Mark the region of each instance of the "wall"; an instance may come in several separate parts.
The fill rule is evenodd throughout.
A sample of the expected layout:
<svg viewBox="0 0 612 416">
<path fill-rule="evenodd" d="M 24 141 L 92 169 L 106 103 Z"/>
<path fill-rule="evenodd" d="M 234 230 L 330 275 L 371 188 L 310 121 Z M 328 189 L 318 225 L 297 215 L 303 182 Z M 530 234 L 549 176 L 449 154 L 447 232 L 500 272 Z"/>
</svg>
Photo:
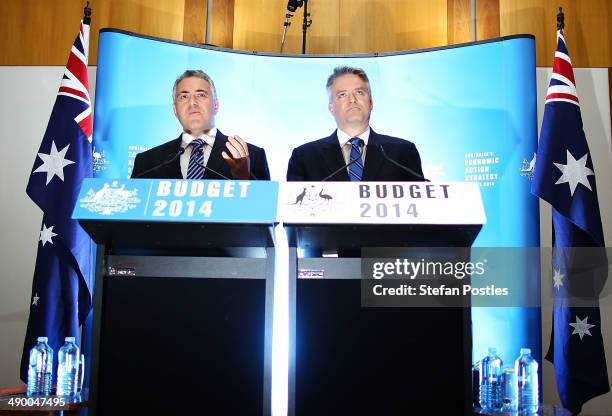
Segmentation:
<svg viewBox="0 0 612 416">
<path fill-rule="evenodd" d="M 556 45 L 555 26 L 556 16 L 559 6 L 563 7 L 565 15 L 566 31 L 566 40 L 571 52 L 572 61 L 575 67 L 612 67 L 612 32 L 610 28 L 612 21 L 612 3 L 608 0 L 499 0 L 500 8 L 500 35 L 506 35 L 518 33 L 530 33 L 535 35 L 537 40 L 537 66 L 551 66 Z"/>
<path fill-rule="evenodd" d="M 353 0 L 331 0 L 323 2 L 311 2 L 309 9 L 312 21 L 307 40 L 307 53 L 365 53 L 389 51 L 401 49 L 414 49 L 445 45 L 447 37 L 446 10 L 446 0 L 432 0 L 425 2 L 418 0 L 393 1 Z M 287 0 L 235 0 L 234 49 L 278 52 L 280 47 L 280 38 Z M 298 9 L 291 21 L 285 48 L 285 53 L 300 53 L 302 41 L 302 9 Z"/>
<path fill-rule="evenodd" d="M 312 22 L 307 39 L 307 52 L 321 54 L 380 52 L 433 47 L 471 41 L 470 0 L 327 0 L 309 2 Z M 556 14 L 560 5 L 566 13 L 567 37 L 575 67 L 612 67 L 612 3 L 608 0 L 476 0 L 476 31 L 478 40 L 529 32 L 537 37 L 537 66 L 551 66 L 555 45 Z M 64 65 L 67 55 L 66 45 L 72 42 L 78 21 L 82 14 L 84 0 L 1 0 L 0 5 L 0 42 L 3 52 L 0 56 L 0 65 Z M 93 0 L 91 63 L 96 64 L 98 29 L 112 27 L 168 39 L 203 43 L 207 0 Z M 222 47 L 265 52 L 279 52 L 287 0 L 213 0 L 211 43 Z M 285 53 L 301 52 L 302 22 L 302 9 L 298 9 L 289 28 Z"/>
</svg>

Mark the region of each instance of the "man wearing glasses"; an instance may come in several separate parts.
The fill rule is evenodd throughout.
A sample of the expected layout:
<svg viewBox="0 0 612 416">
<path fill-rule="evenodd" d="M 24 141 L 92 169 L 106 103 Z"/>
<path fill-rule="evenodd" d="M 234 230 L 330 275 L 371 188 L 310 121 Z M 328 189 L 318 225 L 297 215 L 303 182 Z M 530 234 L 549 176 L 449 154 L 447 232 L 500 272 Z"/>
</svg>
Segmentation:
<svg viewBox="0 0 612 416">
<path fill-rule="evenodd" d="M 329 98 L 328 109 L 336 121 L 337 129 L 328 137 L 304 144 L 294 149 L 288 165 L 287 181 L 320 181 L 324 180 L 339 181 L 424 181 L 419 153 L 413 143 L 409 141 L 376 133 L 370 127 L 370 117 L 373 105 L 369 80 L 364 70 L 346 66 L 335 68 L 326 83 Z"/>
<path fill-rule="evenodd" d="M 219 107 L 215 86 L 211 78 L 201 70 L 187 70 L 176 79 L 173 89 L 173 110 L 183 129 L 181 135 L 175 139 L 136 155 L 131 178 L 196 179 L 270 180 L 270 175 L 264 149 L 247 143 L 238 136 L 226 136 L 215 127 L 214 118 L 218 111 Z"/>
</svg>

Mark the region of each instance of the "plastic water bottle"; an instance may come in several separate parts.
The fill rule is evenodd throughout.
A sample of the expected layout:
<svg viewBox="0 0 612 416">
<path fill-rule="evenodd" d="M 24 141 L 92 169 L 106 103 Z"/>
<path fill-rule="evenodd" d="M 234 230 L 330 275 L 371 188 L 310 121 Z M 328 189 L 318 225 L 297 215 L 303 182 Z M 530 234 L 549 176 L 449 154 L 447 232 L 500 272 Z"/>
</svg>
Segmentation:
<svg viewBox="0 0 612 416">
<path fill-rule="evenodd" d="M 79 368 L 76 380 L 75 382 L 76 386 L 76 392 L 79 393 L 82 391 L 83 381 L 84 381 L 85 363 L 85 359 L 84 354 L 80 354 Z"/>
<path fill-rule="evenodd" d="M 36 345 L 30 350 L 29 359 L 29 363 L 26 392 L 27 396 L 42 395 L 49 395 L 51 392 L 51 388 L 53 361 L 53 350 L 47 343 L 48 337 L 38 337 Z"/>
<path fill-rule="evenodd" d="M 489 412 L 499 411 L 502 407 L 502 362 L 501 358 L 497 356 L 495 348 L 488 348 L 488 355 L 481 360 L 479 382 L 479 402 L 482 409 Z"/>
<path fill-rule="evenodd" d="M 528 348 L 521 348 L 520 355 L 515 362 L 516 386 L 516 402 L 518 413 L 524 415 L 533 414 L 538 411 L 539 396 L 538 369 L 538 363 L 531 355 L 531 350 Z"/>
<path fill-rule="evenodd" d="M 80 351 L 79 347 L 76 345 L 74 337 L 65 337 L 65 343 L 58 352 L 58 367 L 57 390 L 57 395 L 59 396 L 74 395 L 77 391 L 77 377 L 79 369 Z"/>
<path fill-rule="evenodd" d="M 481 361 L 477 361 L 479 362 L 474 363 L 472 367 L 472 404 L 474 407 L 478 407 L 480 403 L 479 401 L 480 377 L 480 369 Z"/>
</svg>

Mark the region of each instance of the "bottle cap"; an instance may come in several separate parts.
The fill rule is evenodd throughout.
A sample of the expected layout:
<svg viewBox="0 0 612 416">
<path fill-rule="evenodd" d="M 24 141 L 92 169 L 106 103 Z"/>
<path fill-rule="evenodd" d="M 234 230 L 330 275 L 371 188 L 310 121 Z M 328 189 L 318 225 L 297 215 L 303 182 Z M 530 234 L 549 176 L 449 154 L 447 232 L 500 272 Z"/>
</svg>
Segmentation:
<svg viewBox="0 0 612 416">
<path fill-rule="evenodd" d="M 65 340 L 65 342 L 70 342 L 74 343 L 75 341 L 75 337 L 66 337 Z"/>
<path fill-rule="evenodd" d="M 48 338 L 46 337 L 38 337 L 37 340 L 39 342 L 44 342 L 44 343 L 48 342 Z"/>
<path fill-rule="evenodd" d="M 521 348 L 520 351 L 520 355 L 530 355 L 531 353 L 531 352 L 530 348 Z"/>
<path fill-rule="evenodd" d="M 491 355 L 495 354 L 496 352 L 496 348 L 494 347 L 488 347 L 488 354 Z"/>
</svg>

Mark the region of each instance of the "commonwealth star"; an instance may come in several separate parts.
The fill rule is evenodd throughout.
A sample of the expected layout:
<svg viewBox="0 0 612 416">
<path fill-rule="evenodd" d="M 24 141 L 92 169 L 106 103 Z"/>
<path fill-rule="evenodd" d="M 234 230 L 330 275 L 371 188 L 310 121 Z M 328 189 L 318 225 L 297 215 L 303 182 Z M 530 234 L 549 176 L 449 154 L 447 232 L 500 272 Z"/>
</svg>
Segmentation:
<svg viewBox="0 0 612 416">
<path fill-rule="evenodd" d="M 66 145 L 59 153 L 54 141 L 52 142 L 50 154 L 38 153 L 38 155 L 43 162 L 34 172 L 47 173 L 46 181 L 46 185 L 48 185 L 54 176 L 58 176 L 64 182 L 64 174 L 63 169 L 68 165 L 75 163 L 75 162 L 64 158 L 69 148 L 70 144 Z"/>
<path fill-rule="evenodd" d="M 568 149 L 566 153 L 567 164 L 555 163 L 554 164 L 562 173 L 562 175 L 555 184 L 568 183 L 570 190 L 570 194 L 572 197 L 578 184 L 582 184 L 590 190 L 592 191 L 588 178 L 589 175 L 594 175 L 594 173 L 590 168 L 586 167 L 588 153 L 582 156 L 580 159 L 576 160 Z"/>
</svg>

